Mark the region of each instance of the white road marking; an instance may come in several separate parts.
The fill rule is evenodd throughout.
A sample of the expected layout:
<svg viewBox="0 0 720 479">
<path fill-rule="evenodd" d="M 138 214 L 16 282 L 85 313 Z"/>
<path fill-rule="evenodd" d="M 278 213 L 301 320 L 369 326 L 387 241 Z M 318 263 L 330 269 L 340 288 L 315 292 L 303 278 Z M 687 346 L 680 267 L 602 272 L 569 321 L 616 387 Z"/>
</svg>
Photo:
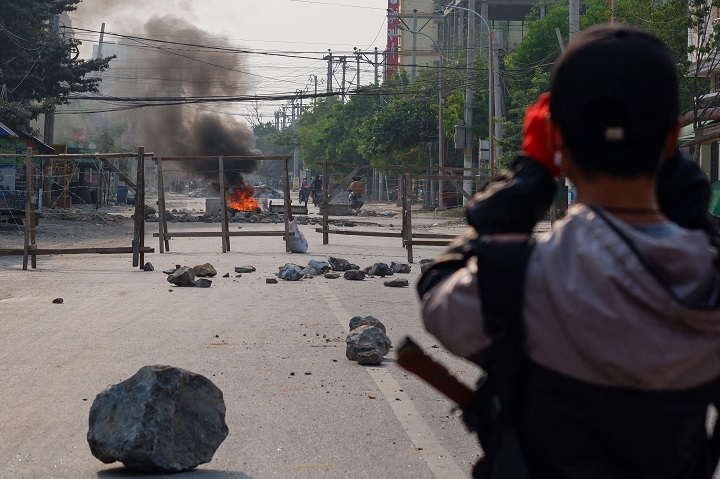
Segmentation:
<svg viewBox="0 0 720 479">
<path fill-rule="evenodd" d="M 365 368 L 385 397 L 405 432 L 413 443 L 435 477 L 445 479 L 463 479 L 467 477 L 461 470 L 448 452 L 440 443 L 411 401 L 410 397 L 404 392 L 387 368 L 370 368 Z M 321 295 L 331 311 L 342 325 L 346 332 L 349 332 L 349 320 L 352 316 L 346 311 L 337 297 L 326 284 L 316 283 Z"/>
</svg>

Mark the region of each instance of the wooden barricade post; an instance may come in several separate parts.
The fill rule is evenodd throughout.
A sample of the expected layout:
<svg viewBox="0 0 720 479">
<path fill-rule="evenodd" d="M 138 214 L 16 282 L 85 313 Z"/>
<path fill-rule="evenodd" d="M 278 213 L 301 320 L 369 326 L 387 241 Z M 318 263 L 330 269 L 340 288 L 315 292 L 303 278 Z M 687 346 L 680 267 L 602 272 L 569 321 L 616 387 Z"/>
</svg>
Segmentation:
<svg viewBox="0 0 720 479">
<path fill-rule="evenodd" d="M 222 155 L 218 157 L 219 173 L 219 178 L 221 202 L 221 220 L 222 242 L 222 252 L 225 253 L 230 250 L 229 237 L 228 235 L 229 229 L 227 203 L 226 181 L 224 167 L 224 159 Z"/>
</svg>

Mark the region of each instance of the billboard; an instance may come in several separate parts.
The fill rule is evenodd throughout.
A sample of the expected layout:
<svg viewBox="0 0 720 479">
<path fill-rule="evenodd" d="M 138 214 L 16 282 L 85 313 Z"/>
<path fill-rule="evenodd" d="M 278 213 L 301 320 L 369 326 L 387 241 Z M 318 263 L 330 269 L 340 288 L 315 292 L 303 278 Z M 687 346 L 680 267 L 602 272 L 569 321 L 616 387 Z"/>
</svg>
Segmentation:
<svg viewBox="0 0 720 479">
<path fill-rule="evenodd" d="M 388 28 L 387 35 L 386 60 L 385 81 L 389 80 L 399 73 L 399 67 L 400 63 L 399 59 L 400 17 L 400 0 L 388 0 Z"/>
</svg>

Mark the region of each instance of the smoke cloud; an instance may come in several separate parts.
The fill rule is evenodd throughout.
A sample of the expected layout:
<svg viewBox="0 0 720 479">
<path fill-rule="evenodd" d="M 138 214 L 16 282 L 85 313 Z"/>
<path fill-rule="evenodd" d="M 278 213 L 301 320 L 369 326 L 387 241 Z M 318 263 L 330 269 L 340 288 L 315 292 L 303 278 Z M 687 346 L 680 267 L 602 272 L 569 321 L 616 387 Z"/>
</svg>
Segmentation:
<svg viewBox="0 0 720 479">
<path fill-rule="evenodd" d="M 110 63 L 110 73 L 119 72 L 123 80 L 109 86 L 107 80 L 101 88 L 115 90 L 106 94 L 118 96 L 155 97 L 183 97 L 236 96 L 248 93 L 242 85 L 250 84 L 246 78 L 245 56 L 239 53 L 204 49 L 194 45 L 208 45 L 223 48 L 235 48 L 229 39 L 204 30 L 177 16 L 152 16 L 144 22 L 142 37 L 188 44 L 184 45 L 165 44 L 145 41 L 120 40 L 119 45 L 113 46 L 119 58 Z M 131 129 L 140 145 L 160 156 L 256 156 L 262 153 L 255 148 L 254 135 L 248 126 L 231 115 L 218 113 L 218 104 L 204 104 L 164 106 L 151 106 L 136 110 L 139 114 L 131 115 Z M 108 31 L 137 35 L 137 21 L 133 22 L 134 12 L 145 11 L 149 1 L 85 0 L 79 6 L 78 15 L 94 16 L 95 12 L 102 12 L 102 17 L 114 19 Z M 242 174 L 257 170 L 258 162 L 253 160 L 225 160 L 226 179 L 231 186 L 242 182 Z M 184 170 L 197 173 L 210 180 L 218 181 L 218 162 L 187 160 L 180 165 Z M 164 11 L 191 11 L 187 1 L 161 3 Z M 133 25 L 133 30 L 117 31 Z M 108 47 L 103 54 L 115 53 Z M 118 42 L 116 37 L 105 40 Z"/>
</svg>

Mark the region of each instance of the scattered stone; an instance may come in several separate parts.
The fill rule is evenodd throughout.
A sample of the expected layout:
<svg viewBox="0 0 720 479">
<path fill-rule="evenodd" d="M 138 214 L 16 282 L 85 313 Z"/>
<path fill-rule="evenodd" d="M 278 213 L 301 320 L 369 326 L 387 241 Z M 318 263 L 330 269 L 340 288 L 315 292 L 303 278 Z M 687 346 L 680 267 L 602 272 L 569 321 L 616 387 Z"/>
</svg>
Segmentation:
<svg viewBox="0 0 720 479">
<path fill-rule="evenodd" d="M 212 283 L 212 281 L 208 279 L 204 278 L 200 278 L 195 280 L 195 285 L 196 287 L 207 288 L 211 287 Z"/>
<path fill-rule="evenodd" d="M 143 267 L 143 271 L 150 272 L 150 271 L 154 271 L 154 267 L 150 262 L 146 262 Z"/>
<path fill-rule="evenodd" d="M 231 276 L 229 275 L 231 274 L 227 273 L 223 275 L 223 278 L 228 278 Z"/>
<path fill-rule="evenodd" d="M 318 273 L 316 274 L 318 275 L 322 274 L 326 272 L 330 269 L 330 265 L 327 262 L 314 260 L 310 260 L 308 263 L 308 267 L 315 269 Z"/>
<path fill-rule="evenodd" d="M 421 259 L 420 261 L 421 273 L 423 273 L 428 269 L 429 269 L 432 264 L 434 260 L 430 259 Z"/>
<path fill-rule="evenodd" d="M 386 281 L 384 282 L 384 286 L 389 287 L 405 287 L 409 286 L 409 281 L 406 279 L 394 279 L 392 280 Z"/>
<path fill-rule="evenodd" d="M 64 302 L 63 298 L 57 298 L 53 300 L 52 299 L 52 303 L 57 304 L 62 304 Z"/>
<path fill-rule="evenodd" d="M 399 263 L 392 261 L 390 267 L 394 273 L 410 273 L 411 271 L 411 267 L 409 264 L 405 263 Z"/>
<path fill-rule="evenodd" d="M 319 272 L 315 269 L 309 266 L 306 266 L 306 267 L 302 269 L 302 272 L 305 278 L 313 278 L 319 274 Z"/>
<path fill-rule="evenodd" d="M 275 278 L 266 278 L 266 284 L 277 284 L 278 282 L 279 281 Z"/>
<path fill-rule="evenodd" d="M 378 262 L 364 269 L 364 271 L 367 275 L 374 276 L 378 276 L 383 277 L 394 274 L 393 270 L 389 267 L 386 263 Z"/>
<path fill-rule="evenodd" d="M 370 325 L 378 327 L 384 332 L 386 332 L 386 328 L 382 322 L 376 318 L 372 316 L 360 317 L 361 316 L 356 316 L 350 319 L 349 328 L 351 331 L 365 325 Z"/>
<path fill-rule="evenodd" d="M 189 371 L 168 366 L 145 366 L 130 378 L 109 388 L 97 395 L 90 410 L 87 440 L 93 455 L 104 463 L 121 461 L 127 469 L 145 472 L 175 473 L 190 470 L 201 464 L 210 462 L 216 450 L 228 435 L 228 428 L 225 421 L 226 410 L 222 392 L 209 379 Z"/>
<path fill-rule="evenodd" d="M 336 271 L 347 271 L 353 269 L 351 263 L 345 259 L 332 257 L 328 257 L 328 263 L 331 270 Z"/>
<path fill-rule="evenodd" d="M 279 272 L 278 276 L 282 279 L 290 281 L 296 281 L 301 280 L 304 276 L 303 272 L 303 268 L 295 264 L 287 263 L 283 267 L 279 268 Z"/>
<path fill-rule="evenodd" d="M 169 275 L 173 274 L 177 269 L 175 268 L 170 268 L 172 269 L 164 270 L 163 269 L 163 273 Z"/>
<path fill-rule="evenodd" d="M 239 267 L 235 267 L 234 270 L 237 273 L 251 273 L 256 271 L 256 268 L 252 266 L 243 266 Z"/>
<path fill-rule="evenodd" d="M 203 278 L 206 277 L 213 277 L 217 275 L 216 269 L 209 263 L 206 263 L 193 267 L 193 271 L 195 276 Z"/>
<path fill-rule="evenodd" d="M 334 272 L 328 272 L 324 274 L 324 277 L 327 279 L 336 279 L 340 278 L 340 273 Z"/>
<path fill-rule="evenodd" d="M 347 280 L 364 280 L 365 276 L 365 272 L 358 270 L 349 270 L 344 273 L 343 277 Z"/>
<path fill-rule="evenodd" d="M 195 286 L 195 276 L 192 268 L 186 266 L 182 266 L 167 277 L 167 281 L 178 286 Z"/>
<path fill-rule="evenodd" d="M 364 325 L 358 327 L 350 332 L 346 339 L 346 357 L 350 360 L 354 360 L 363 365 L 378 365 L 382 363 L 391 346 L 391 342 L 383 330 L 377 326 L 371 325 Z"/>
<path fill-rule="evenodd" d="M 144 212 L 146 216 L 152 215 L 156 215 L 157 214 L 157 210 L 153 207 L 149 205 L 145 205 Z"/>
<path fill-rule="evenodd" d="M 242 274 L 236 274 L 235 277 L 237 278 L 241 278 L 242 276 Z"/>
</svg>

